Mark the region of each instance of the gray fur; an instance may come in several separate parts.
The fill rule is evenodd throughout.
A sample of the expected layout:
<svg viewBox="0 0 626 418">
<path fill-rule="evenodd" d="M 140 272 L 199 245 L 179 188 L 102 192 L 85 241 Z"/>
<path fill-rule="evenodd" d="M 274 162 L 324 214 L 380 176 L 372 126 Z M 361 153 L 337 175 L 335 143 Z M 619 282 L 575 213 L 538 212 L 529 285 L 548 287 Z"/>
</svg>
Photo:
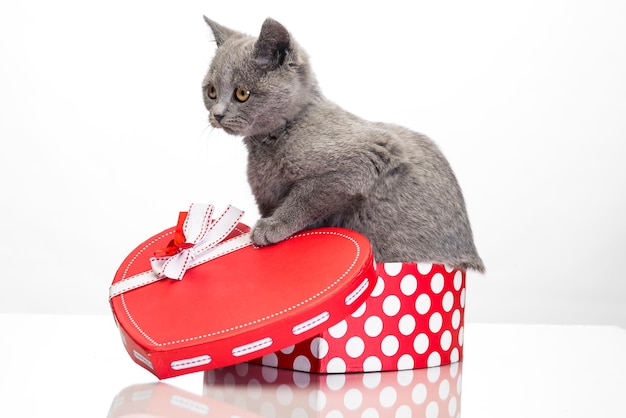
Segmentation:
<svg viewBox="0 0 626 418">
<path fill-rule="evenodd" d="M 248 152 L 248 179 L 261 215 L 252 232 L 253 243 L 261 246 L 276 243 L 303 229 L 325 226 L 345 227 L 363 233 L 371 241 L 377 262 L 414 261 L 441 263 L 464 269 L 484 270 L 484 265 L 476 251 L 462 193 L 448 162 L 433 142 L 427 137 L 396 125 L 366 121 L 346 111 L 324 98 L 311 71 L 306 54 L 281 24 L 271 19 L 264 21 L 259 37 L 254 38 L 223 27 L 205 17 L 219 46 L 203 83 L 203 93 L 211 125 L 234 135 L 243 136 Z M 233 93 L 240 86 L 250 91 L 249 99 L 241 104 Z M 217 88 L 217 97 L 214 101 L 206 95 L 209 82 Z"/>
</svg>

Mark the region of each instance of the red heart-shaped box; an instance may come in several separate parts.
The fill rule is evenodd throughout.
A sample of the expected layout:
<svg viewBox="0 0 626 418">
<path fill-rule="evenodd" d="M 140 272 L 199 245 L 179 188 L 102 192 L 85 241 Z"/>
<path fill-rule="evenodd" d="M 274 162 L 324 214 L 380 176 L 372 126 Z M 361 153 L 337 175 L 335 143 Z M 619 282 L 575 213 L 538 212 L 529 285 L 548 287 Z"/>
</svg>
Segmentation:
<svg viewBox="0 0 626 418">
<path fill-rule="evenodd" d="M 302 232 L 278 244 L 260 248 L 248 246 L 187 270 L 182 280 L 162 279 L 111 297 L 110 303 L 126 349 L 134 361 L 160 378 L 168 377 L 240 363 L 277 351 L 309 338 L 334 325 L 357 310 L 371 293 L 377 280 L 371 245 L 365 237 L 353 231 L 337 228 L 324 228 Z M 171 228 L 145 241 L 129 254 L 116 273 L 113 284 L 151 270 L 150 258 L 172 240 L 176 228 Z M 250 228 L 240 223 L 230 236 L 248 232 Z"/>
</svg>

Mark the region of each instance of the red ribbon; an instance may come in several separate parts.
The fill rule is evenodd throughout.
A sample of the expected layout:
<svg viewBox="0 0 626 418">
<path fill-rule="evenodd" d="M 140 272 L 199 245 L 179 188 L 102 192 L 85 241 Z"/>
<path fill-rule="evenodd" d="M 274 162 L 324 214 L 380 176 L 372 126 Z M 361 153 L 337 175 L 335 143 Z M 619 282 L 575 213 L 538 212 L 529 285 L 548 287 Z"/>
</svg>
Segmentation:
<svg viewBox="0 0 626 418">
<path fill-rule="evenodd" d="M 153 253 L 155 257 L 169 257 L 174 255 L 185 249 L 192 248 L 194 244 L 185 242 L 186 240 L 183 229 L 188 213 L 189 212 L 180 212 L 179 215 L 177 224 L 174 233 L 174 238 L 168 243 L 167 247 L 157 250 Z"/>
</svg>

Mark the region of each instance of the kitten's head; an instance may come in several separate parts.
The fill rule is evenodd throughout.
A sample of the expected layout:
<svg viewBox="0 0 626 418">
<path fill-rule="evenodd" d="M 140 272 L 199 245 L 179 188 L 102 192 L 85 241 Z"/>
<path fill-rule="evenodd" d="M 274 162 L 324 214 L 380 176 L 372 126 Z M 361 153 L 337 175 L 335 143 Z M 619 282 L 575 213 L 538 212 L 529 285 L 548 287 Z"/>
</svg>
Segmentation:
<svg viewBox="0 0 626 418">
<path fill-rule="evenodd" d="M 319 96 L 315 80 L 309 69 L 306 55 L 298 46 L 283 25 L 269 18 L 263 23 L 259 36 L 255 38 L 222 26 L 205 17 L 205 20 L 211 29 L 218 47 L 202 85 L 204 103 L 209 112 L 209 121 L 212 126 L 224 129 L 227 133 L 244 136 L 267 135 L 282 127 L 299 113 L 306 105 Z"/>
</svg>

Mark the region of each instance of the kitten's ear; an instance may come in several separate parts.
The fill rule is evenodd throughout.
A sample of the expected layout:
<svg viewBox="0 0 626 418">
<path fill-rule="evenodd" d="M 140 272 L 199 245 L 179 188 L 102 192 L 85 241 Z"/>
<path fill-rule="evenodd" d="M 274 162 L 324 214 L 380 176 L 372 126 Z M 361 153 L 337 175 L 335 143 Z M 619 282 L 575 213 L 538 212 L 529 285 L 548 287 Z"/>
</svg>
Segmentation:
<svg viewBox="0 0 626 418">
<path fill-rule="evenodd" d="M 238 32 L 227 28 L 211 20 L 205 16 L 203 16 L 205 21 L 208 25 L 212 31 L 214 39 L 218 47 L 219 47 L 229 38 L 238 34 Z"/>
<path fill-rule="evenodd" d="M 282 65 L 288 52 L 291 48 L 291 38 L 286 28 L 278 22 L 268 17 L 263 23 L 260 34 L 254 46 L 254 58 L 261 67 L 268 70 L 272 70 Z"/>
</svg>

